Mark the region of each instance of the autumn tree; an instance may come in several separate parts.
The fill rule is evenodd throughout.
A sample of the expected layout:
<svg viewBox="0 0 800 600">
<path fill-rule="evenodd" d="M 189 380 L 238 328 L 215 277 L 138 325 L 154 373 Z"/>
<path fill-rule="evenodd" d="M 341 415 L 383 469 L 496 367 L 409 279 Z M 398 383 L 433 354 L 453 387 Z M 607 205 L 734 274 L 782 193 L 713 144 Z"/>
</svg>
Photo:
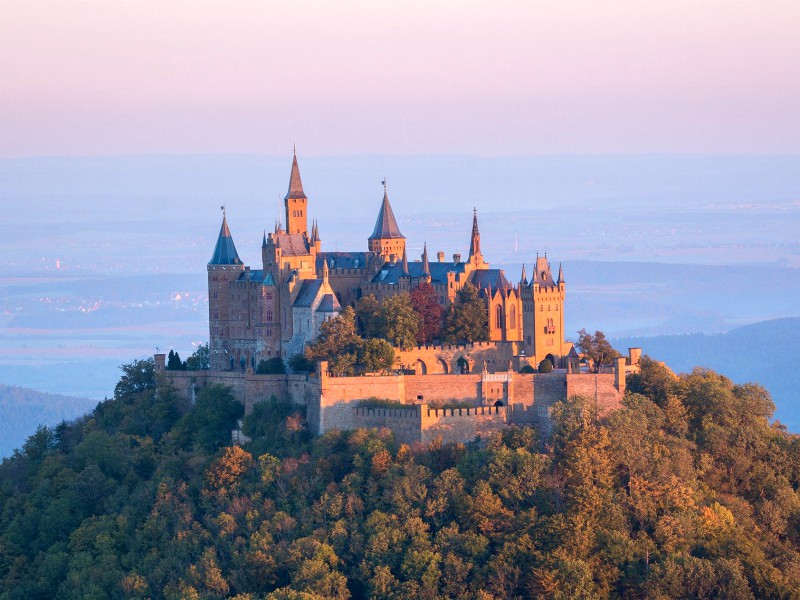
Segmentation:
<svg viewBox="0 0 800 600">
<path fill-rule="evenodd" d="M 410 292 L 411 303 L 419 318 L 419 326 L 416 337 L 418 344 L 424 345 L 440 337 L 443 323 L 442 319 L 444 310 L 440 302 L 440 298 L 434 287 L 429 283 L 423 282 Z"/>
<path fill-rule="evenodd" d="M 575 347 L 591 362 L 593 372 L 598 373 L 601 366 L 609 363 L 616 358 L 621 356 L 619 352 L 615 350 L 607 339 L 602 331 L 596 331 L 594 335 L 588 333 L 585 329 L 581 329 L 578 333 L 579 337 Z"/>
</svg>

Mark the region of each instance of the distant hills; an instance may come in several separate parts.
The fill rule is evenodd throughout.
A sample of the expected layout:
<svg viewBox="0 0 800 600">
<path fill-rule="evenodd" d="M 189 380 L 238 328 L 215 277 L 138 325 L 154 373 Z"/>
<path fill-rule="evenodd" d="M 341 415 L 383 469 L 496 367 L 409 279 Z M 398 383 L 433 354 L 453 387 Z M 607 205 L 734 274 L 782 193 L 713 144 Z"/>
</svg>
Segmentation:
<svg viewBox="0 0 800 600">
<path fill-rule="evenodd" d="M 770 320 L 740 327 L 723 334 L 699 334 L 626 337 L 613 340 L 614 346 L 621 350 L 631 346 L 641 346 L 644 353 L 664 362 L 675 372 L 687 372 L 696 366 L 706 367 L 725 375 L 737 383 L 752 382 L 759 383 L 769 390 L 777 407 L 775 416 L 793 432 L 800 432 L 800 374 L 797 351 L 800 346 L 800 317 Z"/>
<path fill-rule="evenodd" d="M 44 393 L 28 388 L 0 384 L 0 458 L 10 456 L 15 448 L 21 448 L 27 437 L 35 432 L 38 425 L 54 426 L 64 420 L 72 420 L 89 412 L 98 402 L 92 399 Z"/>
</svg>

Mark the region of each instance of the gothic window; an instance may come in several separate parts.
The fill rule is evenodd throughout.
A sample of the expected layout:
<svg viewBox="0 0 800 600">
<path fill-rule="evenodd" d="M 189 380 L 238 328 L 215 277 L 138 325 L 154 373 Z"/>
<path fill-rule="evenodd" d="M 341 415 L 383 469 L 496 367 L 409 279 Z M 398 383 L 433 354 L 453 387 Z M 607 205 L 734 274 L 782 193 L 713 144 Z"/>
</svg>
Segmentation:
<svg viewBox="0 0 800 600">
<path fill-rule="evenodd" d="M 502 307 L 499 305 L 496 306 L 495 317 L 495 328 L 497 329 L 501 329 L 502 327 Z"/>
<path fill-rule="evenodd" d="M 273 308 L 271 305 L 266 307 L 265 316 L 265 320 L 270 323 L 273 319 Z"/>
<path fill-rule="evenodd" d="M 512 305 L 510 309 L 510 326 L 512 329 L 516 328 L 516 310 L 514 305 Z"/>
</svg>

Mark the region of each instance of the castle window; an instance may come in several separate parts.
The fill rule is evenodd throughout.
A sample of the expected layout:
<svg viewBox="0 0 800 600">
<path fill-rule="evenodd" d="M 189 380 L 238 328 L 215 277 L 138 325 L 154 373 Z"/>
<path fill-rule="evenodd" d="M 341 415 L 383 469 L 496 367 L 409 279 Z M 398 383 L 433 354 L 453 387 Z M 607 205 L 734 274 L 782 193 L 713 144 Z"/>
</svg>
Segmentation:
<svg viewBox="0 0 800 600">
<path fill-rule="evenodd" d="M 555 307 L 555 311 L 558 311 L 559 309 L 558 304 L 556 304 Z"/>
<path fill-rule="evenodd" d="M 502 327 L 502 308 L 500 305 L 496 306 L 495 317 L 495 328 L 497 329 L 501 329 Z"/>
<path fill-rule="evenodd" d="M 269 322 L 273 321 L 273 308 L 272 306 L 268 306 L 266 307 L 265 316 L 265 320 Z"/>
<path fill-rule="evenodd" d="M 511 329 L 516 328 L 516 310 L 514 305 L 512 305 L 510 309 L 510 325 Z"/>
</svg>

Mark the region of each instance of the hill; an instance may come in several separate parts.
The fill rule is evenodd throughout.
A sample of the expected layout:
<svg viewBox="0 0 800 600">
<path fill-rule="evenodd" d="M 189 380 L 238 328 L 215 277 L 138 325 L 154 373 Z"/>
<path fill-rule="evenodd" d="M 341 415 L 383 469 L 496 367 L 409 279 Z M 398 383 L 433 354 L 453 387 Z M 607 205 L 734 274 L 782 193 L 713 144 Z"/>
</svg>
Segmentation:
<svg viewBox="0 0 800 600">
<path fill-rule="evenodd" d="M 207 386 L 190 407 L 156 379 L 152 360 L 126 365 L 113 399 L 100 403 L 86 418 L 32 435 L 18 454 L 0 463 L 0 598 L 147 598 L 268 599 L 457 598 L 489 600 L 511 598 L 800 598 L 800 439 L 769 423 L 774 405 L 759 385 L 737 385 L 710 370 L 677 377 L 653 360 L 644 359 L 642 373 L 631 378 L 624 408 L 600 418 L 592 412 L 593 401 L 575 398 L 553 407 L 553 432 L 544 444 L 533 428 L 512 428 L 472 444 L 397 445 L 390 430 L 332 432 L 313 440 L 306 432 L 302 407 L 283 404 L 274 399 L 258 404 L 245 421 L 245 432 L 253 440 L 241 448 L 226 445 L 242 409 L 225 386 Z"/>
<path fill-rule="evenodd" d="M 98 402 L 92 399 L 45 393 L 28 388 L 0 384 L 0 457 L 10 456 L 15 448 L 21 448 L 27 436 L 33 433 L 39 425 L 53 426 L 64 420 L 70 421 L 89 412 Z"/>
<path fill-rule="evenodd" d="M 625 337 L 611 340 L 618 349 L 633 346 L 643 347 L 644 352 L 663 361 L 676 372 L 688 372 L 696 366 L 703 365 L 727 376 L 737 383 L 757 381 L 769 390 L 776 405 L 776 417 L 786 424 L 791 431 L 800 432 L 800 370 L 797 365 L 798 358 L 796 352 L 800 338 L 800 318 L 786 318 L 770 320 L 740 327 L 723 334 L 699 334 Z"/>
</svg>

